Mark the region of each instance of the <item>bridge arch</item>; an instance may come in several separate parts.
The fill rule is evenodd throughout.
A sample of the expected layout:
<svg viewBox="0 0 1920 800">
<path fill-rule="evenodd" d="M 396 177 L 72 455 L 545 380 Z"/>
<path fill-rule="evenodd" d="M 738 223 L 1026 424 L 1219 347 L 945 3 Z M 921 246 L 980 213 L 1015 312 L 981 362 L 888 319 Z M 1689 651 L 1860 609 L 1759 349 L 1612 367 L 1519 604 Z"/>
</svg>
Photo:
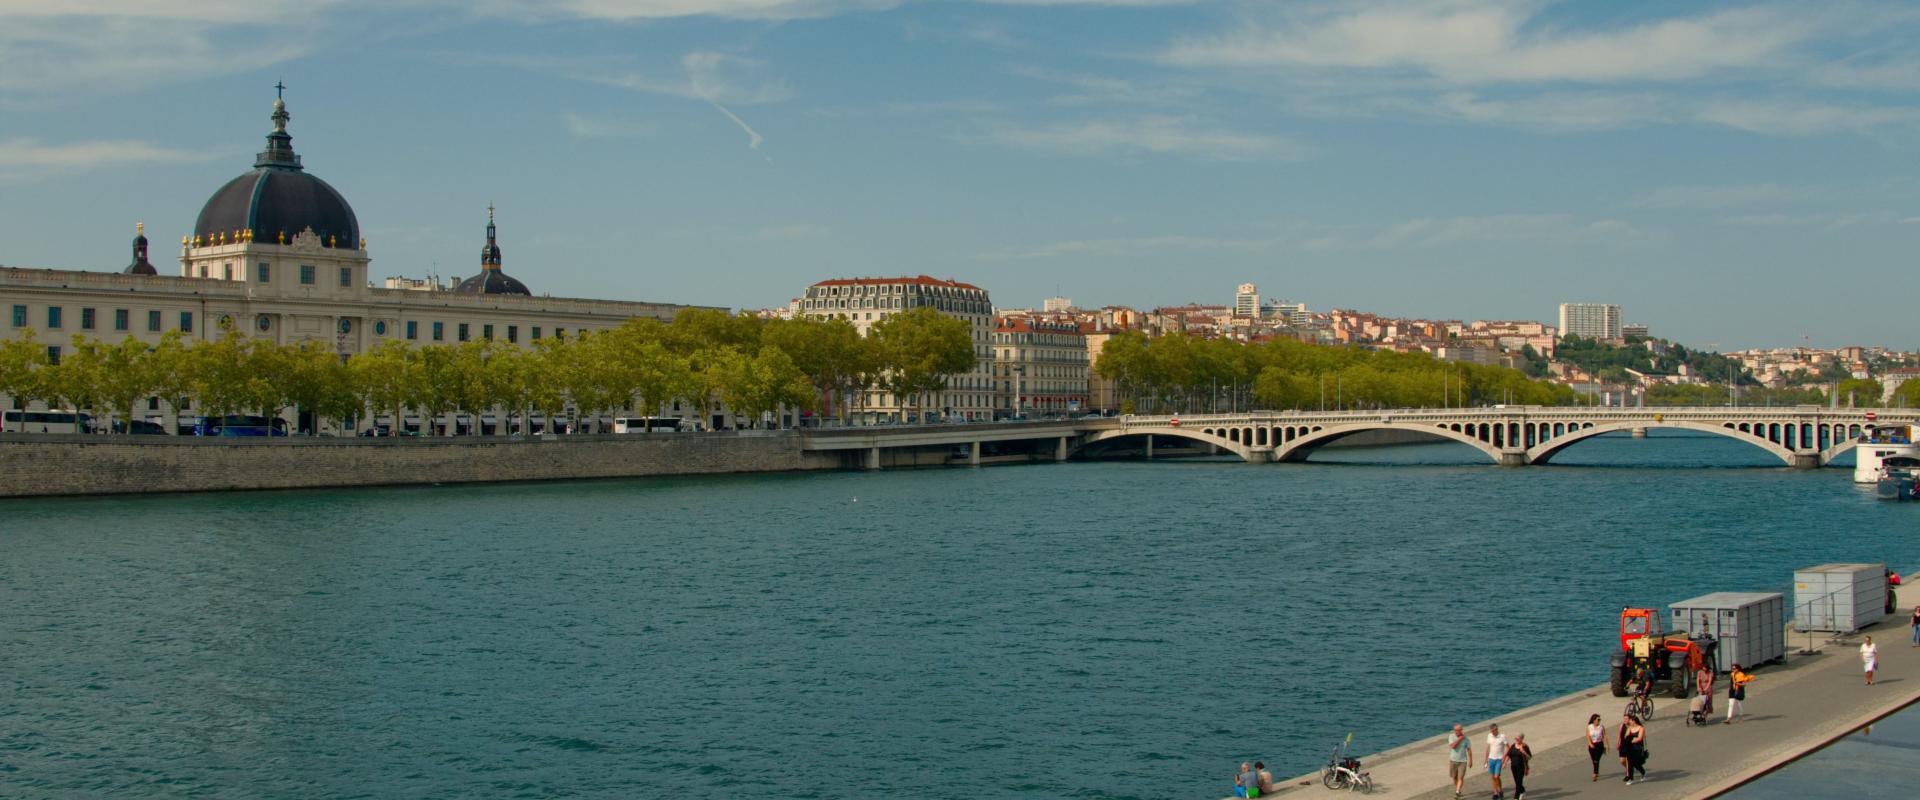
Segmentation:
<svg viewBox="0 0 1920 800">
<path fill-rule="evenodd" d="M 1262 463 L 1269 460 L 1264 450 L 1256 451 L 1254 447 L 1235 441 L 1239 436 L 1239 428 L 1203 429 L 1154 426 L 1150 428 L 1124 428 L 1098 431 L 1086 437 L 1079 445 L 1078 449 L 1104 441 L 1137 436 L 1172 437 L 1211 444 L 1237 455 L 1249 463 Z M 1232 433 L 1233 440 L 1215 431 Z"/>
<path fill-rule="evenodd" d="M 1276 449 L 1274 461 L 1304 462 L 1313 452 L 1326 445 L 1349 436 L 1369 431 L 1396 430 L 1425 434 L 1469 445 L 1485 454 L 1496 464 L 1502 463 L 1501 451 L 1490 443 L 1458 429 L 1459 425 L 1446 425 L 1394 422 L 1372 421 L 1323 427 L 1316 426 L 1313 431 Z M 1469 424 L 1467 428 L 1471 430 L 1477 427 Z"/>
<path fill-rule="evenodd" d="M 1531 464 L 1546 464 L 1556 455 L 1571 445 L 1608 433 L 1629 432 L 1635 429 L 1670 428 L 1711 433 L 1758 447 L 1772 454 L 1789 466 L 1795 465 L 1796 455 L 1794 451 L 1763 436 L 1765 425 L 1755 424 L 1750 431 L 1745 423 L 1736 428 L 1730 424 L 1716 424 L 1675 420 L 1656 421 L 1632 421 L 1577 425 L 1570 425 L 1566 433 L 1530 448 L 1527 453 L 1527 462 Z M 1828 460 L 1822 455 L 1822 463 Z"/>
</svg>

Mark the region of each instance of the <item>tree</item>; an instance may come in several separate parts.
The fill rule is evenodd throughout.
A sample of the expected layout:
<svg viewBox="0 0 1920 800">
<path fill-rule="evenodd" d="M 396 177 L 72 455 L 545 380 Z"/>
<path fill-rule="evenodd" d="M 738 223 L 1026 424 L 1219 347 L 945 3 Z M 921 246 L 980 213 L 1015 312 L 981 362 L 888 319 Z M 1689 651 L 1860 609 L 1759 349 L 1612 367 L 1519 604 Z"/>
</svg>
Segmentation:
<svg viewBox="0 0 1920 800">
<path fill-rule="evenodd" d="M 1845 403 L 1847 407 L 1879 407 L 1884 393 L 1881 382 L 1871 379 L 1849 378 L 1839 382 L 1835 389 L 1835 395 Z"/>
<path fill-rule="evenodd" d="M 159 343 L 153 347 L 147 357 L 153 382 L 152 393 L 168 405 L 175 424 L 180 413 L 190 407 L 197 379 L 193 371 L 197 368 L 197 359 L 179 330 L 170 330 L 163 334 Z"/>
<path fill-rule="evenodd" d="M 23 328 L 16 337 L 0 343 L 0 393 L 11 397 L 17 407 L 24 409 L 33 401 L 45 398 L 43 369 L 48 365 L 47 349 L 35 340 L 35 331 Z M 19 430 L 25 432 L 24 413 Z M 5 431 L 4 421 L 0 421 L 0 433 Z"/>
<path fill-rule="evenodd" d="M 153 394 L 159 385 L 152 348 L 129 335 L 118 344 L 102 349 L 103 360 L 100 378 L 101 392 L 112 410 L 126 422 L 125 431 L 131 434 L 137 405 L 141 399 Z"/>
<path fill-rule="evenodd" d="M 970 324 L 963 320 L 943 314 L 929 307 L 921 307 L 909 311 L 889 315 L 872 326 L 869 336 L 874 339 L 880 365 L 886 370 L 881 381 L 900 401 L 903 408 L 915 408 L 922 393 L 944 390 L 950 376 L 971 370 L 977 364 Z"/>
<path fill-rule="evenodd" d="M 76 334 L 72 339 L 72 351 L 63 357 L 59 364 L 49 366 L 44 372 L 45 379 L 43 388 L 50 403 L 73 407 L 77 414 L 87 415 L 95 411 L 101 400 L 104 363 L 103 347 L 98 341 Z M 92 432 L 82 428 L 77 428 L 77 432 Z"/>
<path fill-rule="evenodd" d="M 761 339 L 762 347 L 775 347 L 786 353 L 829 405 L 828 409 L 844 423 L 850 406 L 849 397 L 871 387 L 880 368 L 875 342 L 860 335 L 854 325 L 847 320 L 835 318 L 830 320 L 806 319 L 769 321 L 762 330 Z"/>
<path fill-rule="evenodd" d="M 557 433 L 558 420 L 565 407 L 567 399 L 565 388 L 567 381 L 566 372 L 571 355 L 566 352 L 571 345 L 569 340 L 556 337 L 537 341 L 527 367 L 529 385 L 528 404 L 542 416 L 546 433 Z"/>
<path fill-rule="evenodd" d="M 808 379 L 782 350 L 774 347 L 763 347 L 760 353 L 750 358 L 736 352 L 713 365 L 723 379 L 719 383 L 721 399 L 732 412 L 747 417 L 749 427 L 754 427 L 763 415 L 784 405 L 810 410 L 817 398 Z"/>
<path fill-rule="evenodd" d="M 187 371 L 192 381 L 192 394 L 198 400 L 204 417 L 217 419 L 251 407 L 252 398 L 248 385 L 248 343 L 229 325 L 223 336 L 217 340 L 200 342 L 186 348 L 191 364 Z"/>
<path fill-rule="evenodd" d="M 322 419 L 331 418 L 344 422 L 364 407 L 353 385 L 352 373 L 340 356 L 322 342 L 306 341 L 292 347 L 282 348 L 283 370 L 285 384 L 280 396 L 295 409 L 296 420 L 306 411 L 314 416 L 314 433 L 318 434 Z"/>
<path fill-rule="evenodd" d="M 280 417 L 283 410 L 294 403 L 290 396 L 297 378 L 296 360 L 298 356 L 296 347 L 284 347 L 267 338 L 247 339 L 243 348 L 243 374 L 239 376 L 238 396 L 241 408 L 258 410 L 260 415 L 269 419 L 267 435 L 273 435 L 272 420 Z"/>
<path fill-rule="evenodd" d="M 390 410 L 393 415 L 390 433 L 397 435 L 405 428 L 404 407 L 421 405 L 420 397 L 424 391 L 424 380 L 418 355 L 405 340 L 389 339 L 381 342 L 372 349 L 355 355 L 349 361 L 348 370 L 353 390 L 363 404 L 377 411 Z"/>
</svg>

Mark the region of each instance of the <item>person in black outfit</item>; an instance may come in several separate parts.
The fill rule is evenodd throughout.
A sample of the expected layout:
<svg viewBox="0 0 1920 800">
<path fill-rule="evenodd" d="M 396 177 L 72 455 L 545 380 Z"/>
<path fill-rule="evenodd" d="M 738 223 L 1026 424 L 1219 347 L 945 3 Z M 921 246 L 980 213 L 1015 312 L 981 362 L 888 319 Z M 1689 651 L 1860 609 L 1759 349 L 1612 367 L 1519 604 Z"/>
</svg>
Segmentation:
<svg viewBox="0 0 1920 800">
<path fill-rule="evenodd" d="M 1524 800 L 1526 790 L 1524 781 L 1528 772 L 1531 753 L 1530 747 L 1526 743 L 1524 734 L 1518 734 L 1508 749 L 1506 757 L 1506 768 L 1512 780 L 1515 790 L 1514 800 Z"/>
</svg>

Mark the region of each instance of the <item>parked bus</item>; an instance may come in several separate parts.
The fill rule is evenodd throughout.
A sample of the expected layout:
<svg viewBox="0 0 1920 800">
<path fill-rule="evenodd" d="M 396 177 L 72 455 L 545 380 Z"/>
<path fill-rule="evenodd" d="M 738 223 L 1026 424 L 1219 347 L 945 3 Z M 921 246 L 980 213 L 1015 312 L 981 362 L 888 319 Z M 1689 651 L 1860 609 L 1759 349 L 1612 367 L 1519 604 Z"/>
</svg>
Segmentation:
<svg viewBox="0 0 1920 800">
<path fill-rule="evenodd" d="M 91 433 L 92 416 L 71 410 L 54 409 L 46 411 L 7 410 L 4 415 L 4 429 L 9 432 L 54 433 Z"/>
<path fill-rule="evenodd" d="M 677 417 L 621 417 L 613 419 L 612 432 L 618 434 L 657 432 L 676 432 L 681 430 L 681 419 Z"/>
<path fill-rule="evenodd" d="M 197 421 L 193 434 L 199 436 L 246 437 L 289 436 L 287 423 L 284 419 L 250 415 L 226 415 L 214 418 L 202 417 Z"/>
</svg>

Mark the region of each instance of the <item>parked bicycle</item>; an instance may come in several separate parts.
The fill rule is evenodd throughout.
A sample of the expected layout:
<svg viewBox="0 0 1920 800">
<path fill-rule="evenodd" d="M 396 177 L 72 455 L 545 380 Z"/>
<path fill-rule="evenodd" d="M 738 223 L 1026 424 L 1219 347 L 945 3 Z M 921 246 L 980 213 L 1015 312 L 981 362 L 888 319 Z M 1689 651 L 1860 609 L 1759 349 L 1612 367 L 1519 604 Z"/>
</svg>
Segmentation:
<svg viewBox="0 0 1920 800">
<path fill-rule="evenodd" d="M 1360 761 L 1348 756 L 1348 749 L 1354 736 L 1350 732 L 1345 741 L 1336 747 L 1323 773 L 1323 784 L 1330 789 L 1351 789 L 1366 793 L 1373 792 L 1373 785 L 1369 773 L 1360 771 Z"/>
</svg>

